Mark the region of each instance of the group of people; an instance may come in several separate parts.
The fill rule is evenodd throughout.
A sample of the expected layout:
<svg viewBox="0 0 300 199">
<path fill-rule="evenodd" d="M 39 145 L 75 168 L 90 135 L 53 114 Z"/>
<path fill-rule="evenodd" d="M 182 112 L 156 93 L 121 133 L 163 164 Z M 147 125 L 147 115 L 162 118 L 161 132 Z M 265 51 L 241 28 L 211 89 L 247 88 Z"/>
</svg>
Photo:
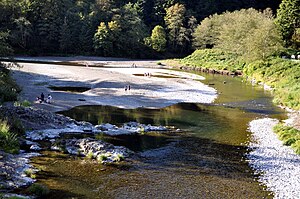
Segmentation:
<svg viewBox="0 0 300 199">
<path fill-rule="evenodd" d="M 49 104 L 51 104 L 52 98 L 52 97 L 49 93 L 46 99 L 45 100 L 45 96 L 43 92 L 42 91 L 41 95 L 36 98 L 36 101 L 40 103 L 45 102 Z"/>
<path fill-rule="evenodd" d="M 151 73 L 147 72 L 149 73 L 144 73 L 144 76 L 147 77 L 151 77 Z"/>
<path fill-rule="evenodd" d="M 125 91 L 128 91 L 126 90 L 130 91 L 131 90 L 131 86 L 130 85 L 126 85 L 125 87 Z"/>
</svg>

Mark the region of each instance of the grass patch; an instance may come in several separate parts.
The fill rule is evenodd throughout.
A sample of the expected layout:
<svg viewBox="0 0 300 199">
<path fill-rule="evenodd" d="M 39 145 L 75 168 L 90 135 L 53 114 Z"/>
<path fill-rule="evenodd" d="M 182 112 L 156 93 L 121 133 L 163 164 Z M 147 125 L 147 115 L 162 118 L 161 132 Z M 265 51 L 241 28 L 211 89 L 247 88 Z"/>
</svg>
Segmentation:
<svg viewBox="0 0 300 199">
<path fill-rule="evenodd" d="M 274 127 L 274 131 L 278 136 L 280 140 L 282 140 L 284 145 L 291 146 L 298 155 L 300 155 L 300 131 L 294 128 L 287 126 L 286 126 L 282 124 L 279 124 Z"/>
<path fill-rule="evenodd" d="M 124 160 L 126 158 L 121 154 L 117 154 L 117 155 L 114 159 L 114 161 L 119 162 Z"/>
<path fill-rule="evenodd" d="M 26 176 L 31 178 L 34 179 L 36 178 L 36 176 L 35 172 L 31 169 L 30 168 L 24 171 L 24 172 Z"/>
<path fill-rule="evenodd" d="M 93 159 L 94 155 L 92 151 L 89 151 L 89 152 L 86 156 L 87 159 Z"/>
<path fill-rule="evenodd" d="M 18 139 L 18 135 L 17 134 L 12 132 L 9 125 L 8 126 L 8 122 L 4 120 L 0 120 L 0 148 L 6 152 L 9 153 L 18 153 L 20 148 Z"/>
<path fill-rule="evenodd" d="M 100 164 L 101 163 L 104 161 L 108 160 L 108 156 L 105 154 L 100 154 L 102 155 L 97 156 L 97 160 Z"/>
</svg>

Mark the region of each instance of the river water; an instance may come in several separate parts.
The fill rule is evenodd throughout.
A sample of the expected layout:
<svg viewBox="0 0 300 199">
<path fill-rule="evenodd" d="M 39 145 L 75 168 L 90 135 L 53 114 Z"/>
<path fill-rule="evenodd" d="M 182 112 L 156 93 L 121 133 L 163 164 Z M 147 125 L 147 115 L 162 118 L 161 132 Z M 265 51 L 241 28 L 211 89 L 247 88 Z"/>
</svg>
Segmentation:
<svg viewBox="0 0 300 199">
<path fill-rule="evenodd" d="M 120 125 L 125 122 L 134 121 L 146 124 L 174 126 L 184 131 L 174 134 L 159 134 L 155 133 L 144 135 L 110 137 L 105 135 L 99 138 L 116 145 L 123 145 L 136 152 L 132 158 L 120 164 L 108 165 L 99 165 L 95 161 L 54 152 L 44 152 L 44 156 L 33 158 L 33 164 L 42 170 L 37 176 L 38 183 L 47 185 L 51 191 L 48 198 L 272 198 L 272 193 L 265 191 L 265 187 L 256 182 L 257 177 L 248 165 L 246 155 L 248 151 L 247 144 L 250 138 L 250 134 L 247 130 L 248 124 L 253 119 L 264 117 L 283 119 L 285 115 L 282 111 L 273 105 L 271 95 L 262 89 L 243 82 L 240 78 L 215 75 L 201 74 L 206 77 L 205 83 L 217 89 L 219 93 L 218 99 L 212 104 L 202 104 L 182 103 L 159 109 L 133 109 L 129 110 L 106 106 L 81 106 L 61 113 L 77 120 L 89 121 L 94 124 L 105 123 Z"/>
</svg>

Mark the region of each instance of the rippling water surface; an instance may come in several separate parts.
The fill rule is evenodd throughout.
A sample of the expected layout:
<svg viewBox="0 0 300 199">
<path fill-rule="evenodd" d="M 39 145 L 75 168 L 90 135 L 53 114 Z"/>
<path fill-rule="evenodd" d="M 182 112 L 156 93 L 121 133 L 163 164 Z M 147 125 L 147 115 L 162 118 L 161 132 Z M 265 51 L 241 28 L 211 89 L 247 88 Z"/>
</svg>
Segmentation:
<svg viewBox="0 0 300 199">
<path fill-rule="evenodd" d="M 270 95 L 263 90 L 241 82 L 241 79 L 228 77 L 201 74 L 206 76 L 205 83 L 210 84 L 220 92 L 219 97 L 214 104 L 207 105 L 186 103 L 178 104 L 160 109 L 135 109 L 129 110 L 106 106 L 80 106 L 61 113 L 77 120 L 89 121 L 94 124 L 109 123 L 120 125 L 125 122 L 134 121 L 147 124 L 174 126 L 183 130 L 183 133 L 169 134 L 161 134 L 153 133 L 144 135 L 108 137 L 104 136 L 100 138 L 116 145 L 124 145 L 137 153 L 130 161 L 114 165 L 101 165 L 89 160 L 53 152 L 45 152 L 43 157 L 34 158 L 34 164 L 43 170 L 36 176 L 39 183 L 46 184 L 51 190 L 50 198 L 272 198 L 272 194 L 264 190 L 264 187 L 258 184 L 252 170 L 248 166 L 245 156 L 249 134 L 246 127 L 250 121 L 258 117 L 266 116 L 280 118 L 286 117 L 280 110 L 272 105 Z"/>
</svg>

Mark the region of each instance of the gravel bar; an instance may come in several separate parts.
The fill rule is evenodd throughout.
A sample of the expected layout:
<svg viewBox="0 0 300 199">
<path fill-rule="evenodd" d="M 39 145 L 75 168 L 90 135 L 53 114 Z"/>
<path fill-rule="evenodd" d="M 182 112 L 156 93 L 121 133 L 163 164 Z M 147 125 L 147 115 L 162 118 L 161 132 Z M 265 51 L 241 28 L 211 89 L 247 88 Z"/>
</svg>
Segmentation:
<svg viewBox="0 0 300 199">
<path fill-rule="evenodd" d="M 252 132 L 252 136 L 251 141 L 249 145 L 250 149 L 248 156 L 250 166 L 254 169 L 259 176 L 258 182 L 259 181 L 268 188 L 266 189 L 274 193 L 274 198 L 279 199 L 291 199 L 300 198 L 300 156 L 295 154 L 295 153 L 289 146 L 284 146 L 282 142 L 278 139 L 276 134 L 273 132 L 273 128 L 278 122 L 278 120 L 267 118 L 254 120 L 249 123 L 249 131 Z"/>
</svg>

